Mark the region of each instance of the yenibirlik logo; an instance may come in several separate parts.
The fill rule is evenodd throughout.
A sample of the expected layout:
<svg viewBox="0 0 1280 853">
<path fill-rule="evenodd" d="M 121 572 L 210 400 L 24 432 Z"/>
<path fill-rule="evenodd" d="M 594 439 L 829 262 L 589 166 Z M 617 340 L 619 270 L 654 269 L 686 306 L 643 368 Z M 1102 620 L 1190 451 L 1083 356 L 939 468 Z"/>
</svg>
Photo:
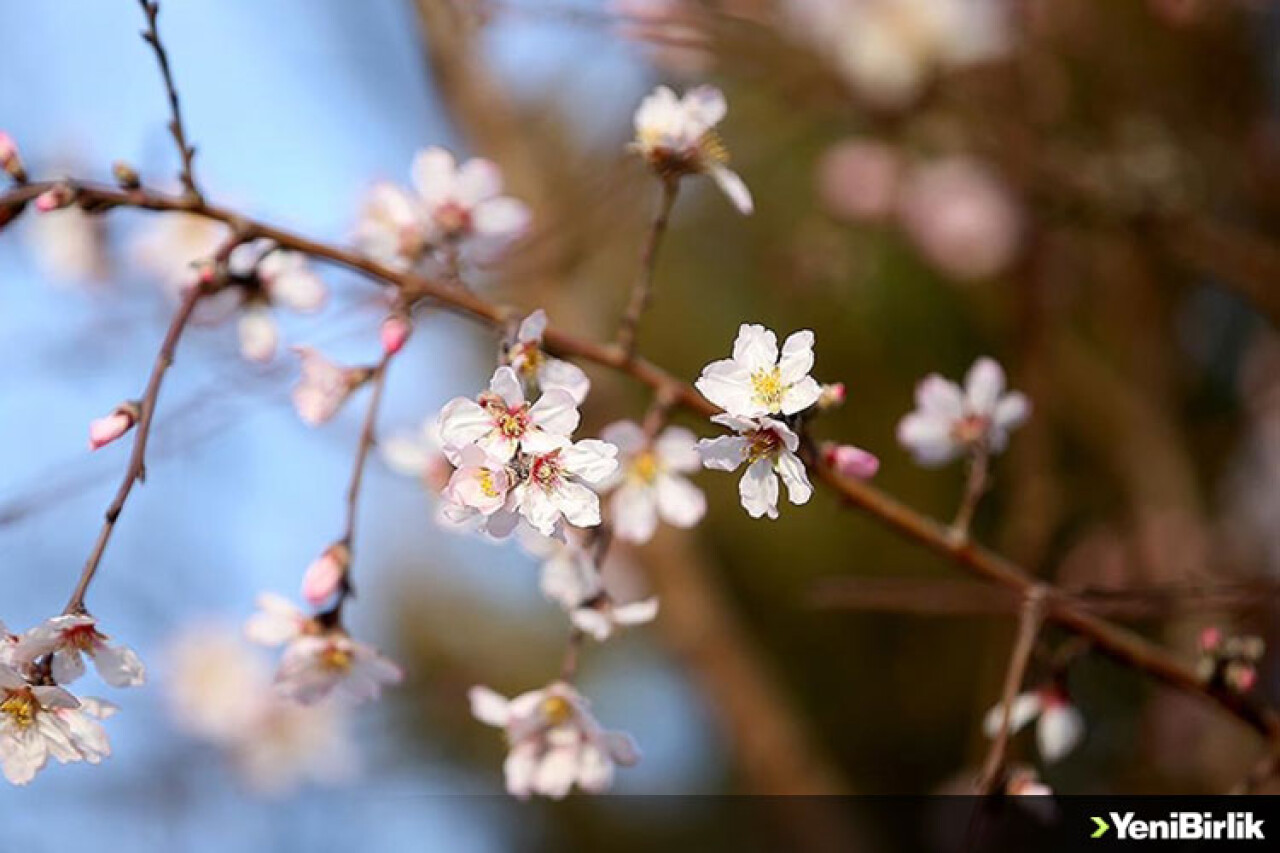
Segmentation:
<svg viewBox="0 0 1280 853">
<path fill-rule="evenodd" d="M 1212 812 L 1170 812 L 1168 819 L 1149 820 L 1137 818 L 1134 812 L 1121 813 L 1109 812 L 1110 824 L 1104 819 L 1095 815 L 1092 819 L 1096 828 L 1090 837 L 1095 839 L 1105 836 L 1114 824 L 1115 840 L 1265 840 L 1263 829 L 1264 820 L 1254 817 L 1250 812 L 1230 812 L 1223 818 L 1215 818 Z"/>
</svg>

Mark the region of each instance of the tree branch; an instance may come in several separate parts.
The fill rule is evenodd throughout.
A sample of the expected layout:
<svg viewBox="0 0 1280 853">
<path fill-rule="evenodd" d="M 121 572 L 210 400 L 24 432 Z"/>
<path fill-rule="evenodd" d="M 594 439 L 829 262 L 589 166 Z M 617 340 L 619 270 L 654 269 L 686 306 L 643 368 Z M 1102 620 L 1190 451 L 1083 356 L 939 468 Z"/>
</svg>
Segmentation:
<svg viewBox="0 0 1280 853">
<path fill-rule="evenodd" d="M 996 789 L 1003 774 L 1009 738 L 1013 702 L 1022 686 L 1040 628 L 1043 620 L 1044 587 L 1034 586 L 1029 590 L 1022 603 L 1015 642 L 1005 679 L 1001 703 L 1001 719 L 1000 726 L 993 740 L 978 783 L 978 791 L 983 794 L 990 794 Z"/>
<path fill-rule="evenodd" d="M 195 180 L 193 166 L 195 149 L 188 141 L 182 117 L 180 104 L 167 53 L 160 38 L 157 23 L 159 8 L 159 0 L 138 0 L 147 18 L 147 30 L 141 35 L 155 53 L 165 87 L 171 115 L 168 128 L 178 149 L 181 165 L 179 177 L 186 192 L 196 200 L 201 197 Z"/>
</svg>

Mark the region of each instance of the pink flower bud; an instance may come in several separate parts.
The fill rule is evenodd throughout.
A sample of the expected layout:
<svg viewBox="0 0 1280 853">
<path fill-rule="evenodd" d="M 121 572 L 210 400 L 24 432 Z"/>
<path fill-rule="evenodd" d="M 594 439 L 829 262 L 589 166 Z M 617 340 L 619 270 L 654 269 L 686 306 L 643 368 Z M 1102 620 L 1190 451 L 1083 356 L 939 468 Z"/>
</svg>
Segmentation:
<svg viewBox="0 0 1280 853">
<path fill-rule="evenodd" d="M 1243 693 L 1252 690 L 1257 681 L 1257 672 L 1255 667 L 1245 664 L 1240 664 L 1232 668 L 1231 676 L 1231 680 L 1236 690 Z"/>
<path fill-rule="evenodd" d="M 821 388 L 821 392 L 817 404 L 820 410 L 827 410 L 841 406 L 845 402 L 846 392 L 845 386 L 843 382 L 839 383 L 824 384 Z"/>
<path fill-rule="evenodd" d="M 64 185 L 58 185 L 40 194 L 35 201 L 36 209 L 43 214 L 66 207 L 73 201 L 73 195 L 70 189 Z"/>
<path fill-rule="evenodd" d="M 867 451 L 852 445 L 844 445 L 826 444 L 823 449 L 823 458 L 826 464 L 842 476 L 862 480 L 869 479 L 877 473 L 880 463 L 878 457 Z"/>
<path fill-rule="evenodd" d="M 1206 652 L 1211 652 L 1217 649 L 1221 645 L 1222 639 L 1222 634 L 1220 629 L 1216 627 L 1207 627 L 1201 633 L 1199 639 L 1201 649 Z"/>
<path fill-rule="evenodd" d="M 91 450 L 96 450 L 118 439 L 130 430 L 136 423 L 140 415 L 137 404 L 130 402 L 121 404 L 109 415 L 93 420 L 90 425 L 90 431 L 89 446 Z"/>
<path fill-rule="evenodd" d="M 8 133 L 0 130 L 0 167 L 14 179 L 20 182 L 26 181 L 26 175 L 16 143 Z"/>
<path fill-rule="evenodd" d="M 412 327 L 407 317 L 402 314 L 396 313 L 390 315 L 383 321 L 380 332 L 381 341 L 385 354 L 393 355 L 401 350 L 411 333 Z"/>
<path fill-rule="evenodd" d="M 319 607 L 332 598 L 342 587 L 350 562 L 350 550 L 344 543 L 335 543 L 325 550 L 306 570 L 302 583 L 302 597 L 314 607 Z"/>
</svg>

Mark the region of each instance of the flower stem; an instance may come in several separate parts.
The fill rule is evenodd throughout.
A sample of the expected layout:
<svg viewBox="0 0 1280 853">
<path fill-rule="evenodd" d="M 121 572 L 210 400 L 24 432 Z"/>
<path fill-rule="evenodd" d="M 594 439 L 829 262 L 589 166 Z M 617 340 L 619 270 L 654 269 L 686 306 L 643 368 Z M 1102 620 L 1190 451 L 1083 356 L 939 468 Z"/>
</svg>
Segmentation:
<svg viewBox="0 0 1280 853">
<path fill-rule="evenodd" d="M 627 362 L 635 356 L 639 324 L 651 300 L 658 250 L 667 228 L 671 212 L 678 193 L 678 177 L 663 177 L 662 182 L 662 192 L 658 207 L 640 256 L 640 273 L 632 290 L 627 309 L 619 325 L 615 339 Z"/>
<path fill-rule="evenodd" d="M 989 485 L 990 454 L 985 445 L 979 445 L 974 451 L 971 458 L 968 477 L 960 505 L 950 529 L 950 535 L 955 542 L 964 543 L 968 541 L 972 520 L 978 506 Z"/>
</svg>

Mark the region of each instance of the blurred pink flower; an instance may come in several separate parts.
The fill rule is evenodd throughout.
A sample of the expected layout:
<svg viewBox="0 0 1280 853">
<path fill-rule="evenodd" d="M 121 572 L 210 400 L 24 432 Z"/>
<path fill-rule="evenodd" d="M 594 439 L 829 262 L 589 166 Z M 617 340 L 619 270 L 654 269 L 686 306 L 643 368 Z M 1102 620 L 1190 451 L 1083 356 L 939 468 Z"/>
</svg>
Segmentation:
<svg viewBox="0 0 1280 853">
<path fill-rule="evenodd" d="M 904 169 L 902 157 L 893 146 L 873 140 L 851 139 L 832 146 L 820 159 L 816 173 L 817 191 L 822 202 L 829 212 L 837 218 L 854 221 L 880 221 L 889 217 L 895 209 Z"/>
</svg>

